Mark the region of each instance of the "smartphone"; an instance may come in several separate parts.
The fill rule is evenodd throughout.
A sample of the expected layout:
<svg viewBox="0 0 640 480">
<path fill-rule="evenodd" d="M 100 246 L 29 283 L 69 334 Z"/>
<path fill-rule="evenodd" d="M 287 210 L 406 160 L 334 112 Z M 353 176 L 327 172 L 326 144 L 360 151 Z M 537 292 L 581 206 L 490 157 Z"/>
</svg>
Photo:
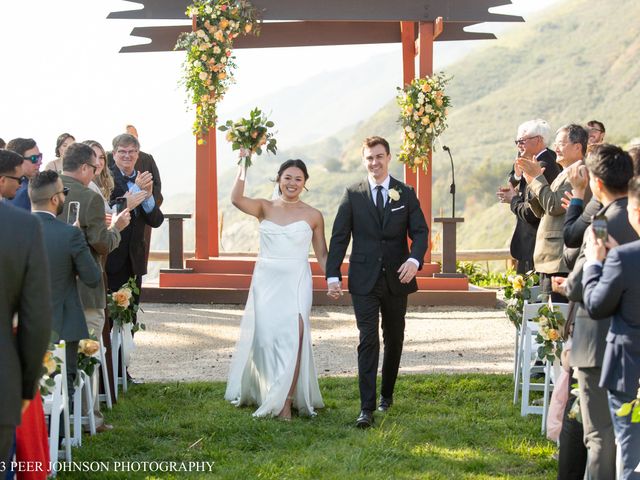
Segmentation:
<svg viewBox="0 0 640 480">
<path fill-rule="evenodd" d="M 604 242 L 606 242 L 608 238 L 607 221 L 606 216 L 602 215 L 594 215 L 592 222 L 592 228 L 595 234 L 596 238 L 600 239 Z"/>
<path fill-rule="evenodd" d="M 115 204 L 116 208 L 116 214 L 120 213 L 127 208 L 127 201 L 126 197 L 117 197 L 116 200 Z"/>
<path fill-rule="evenodd" d="M 78 201 L 70 201 L 69 204 L 67 218 L 67 224 L 72 225 L 76 224 L 79 218 L 79 214 L 80 204 Z"/>
</svg>

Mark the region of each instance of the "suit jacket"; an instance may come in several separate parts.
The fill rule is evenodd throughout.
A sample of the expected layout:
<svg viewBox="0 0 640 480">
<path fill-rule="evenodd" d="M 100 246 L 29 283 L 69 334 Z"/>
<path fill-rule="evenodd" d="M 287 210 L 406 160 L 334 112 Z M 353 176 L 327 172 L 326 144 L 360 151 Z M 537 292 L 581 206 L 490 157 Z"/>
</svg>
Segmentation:
<svg viewBox="0 0 640 480">
<path fill-rule="evenodd" d="M 564 248 L 564 258 L 568 269 L 573 270 L 577 259 L 581 252 L 584 238 L 584 234 L 586 230 L 591 223 L 592 217 L 598 213 L 603 207 L 601 203 L 594 196 L 585 207 L 572 203 L 567 209 L 563 228 Z"/>
<path fill-rule="evenodd" d="M 152 155 L 145 152 L 139 151 L 138 158 L 134 167 L 135 170 L 141 172 L 146 171 L 151 173 L 153 177 L 153 194 L 156 204 L 160 207 L 163 202 L 163 197 L 161 191 L 161 179 L 157 165 Z M 115 163 L 112 152 L 108 152 L 108 165 L 110 169 L 115 168 Z"/>
<path fill-rule="evenodd" d="M 510 252 L 513 258 L 521 261 L 532 260 L 535 244 L 536 234 L 540 220 L 534 213 L 531 207 L 531 203 L 533 197 L 523 176 L 519 181 L 514 178 L 515 173 L 513 170 L 509 176 L 509 180 L 512 185 L 518 189 L 518 195 L 514 196 L 510 204 L 511 212 L 516 215 L 517 221 L 516 226 L 511 241 L 510 248 Z M 560 172 L 560 167 L 556 162 L 556 153 L 548 149 L 539 154 L 536 159 L 545 170 L 544 175 L 548 183 L 552 183 Z"/>
<path fill-rule="evenodd" d="M 566 193 L 572 189 L 567 177 L 567 171 L 571 168 L 575 168 L 575 163 L 559 174 L 550 185 L 542 174 L 531 181 L 530 188 L 534 196 L 531 202 L 532 209 L 537 216 L 541 218 L 536 237 L 534 252 L 534 264 L 536 271 L 547 274 L 558 273 L 569 273 L 563 254 L 564 244 L 563 231 L 566 212 L 562 204 L 562 200 Z"/>
<path fill-rule="evenodd" d="M 574 368 L 601 367 L 606 345 L 606 338 L 610 323 L 609 319 L 593 320 L 584 308 L 582 284 L 583 268 L 585 261 L 584 251 L 587 232 L 583 234 L 584 240 L 576 263 L 566 282 L 567 293 L 570 300 L 576 302 L 576 313 L 572 341 L 572 349 L 570 355 L 570 363 Z M 637 240 L 638 236 L 629 223 L 627 211 L 627 198 L 622 198 L 611 203 L 596 213 L 606 215 L 608 232 L 621 244 L 628 243 Z"/>
<path fill-rule="evenodd" d="M 367 295 L 373 288 L 382 269 L 384 273 L 390 290 L 394 295 L 405 295 L 417 291 L 417 282 L 415 278 L 407 284 L 400 283 L 397 272 L 398 268 L 410 257 L 418 260 L 421 269 L 427 248 L 428 236 L 428 228 L 413 188 L 391 177 L 388 189 L 396 189 L 400 194 L 399 200 L 394 201 L 389 198 L 385 207 L 383 220 L 381 224 L 372 197 L 368 179 L 347 188 L 339 206 L 334 223 L 327 262 L 326 277 L 341 277 L 340 268 L 350 241 L 353 237 L 352 251 L 349 260 L 349 290 L 352 294 Z M 407 241 L 407 235 L 412 239 L 411 250 Z"/>
<path fill-rule="evenodd" d="M 128 260 L 130 261 L 132 272 L 139 277 L 147 273 L 145 257 L 146 245 L 144 233 L 146 224 L 153 228 L 159 227 L 163 222 L 164 218 L 157 201 L 152 211 L 147 214 L 141 204 L 131 212 L 131 223 L 121 232 L 122 240 L 118 246 L 107 258 L 106 269 L 107 275 L 120 271 Z M 123 196 L 128 190 L 127 181 L 115 165 L 111 170 L 114 180 L 114 189 L 112 193 L 110 203 L 115 204 L 116 198 Z"/>
<path fill-rule="evenodd" d="M 79 281 L 91 288 L 98 286 L 102 275 L 101 269 L 92 257 L 89 247 L 81 231 L 77 228 L 66 224 L 58 220 L 48 213 L 36 212 L 35 215 L 41 220 L 50 273 L 53 311 L 53 321 L 52 330 L 57 334 L 58 338 L 69 342 L 89 338 L 85 315 L 76 284 L 76 274 Z"/>
<path fill-rule="evenodd" d="M 603 361 L 600 386 L 609 390 L 619 391 L 635 397 L 639 386 L 640 370 L 640 284 L 637 277 L 640 270 L 640 240 L 611 249 L 605 260 L 604 266 L 594 265 L 586 267 L 583 275 L 584 303 L 589 315 L 596 320 L 611 318 L 611 323 L 606 339 L 607 343 Z"/>
<path fill-rule="evenodd" d="M 52 314 L 48 267 L 40 223 L 32 214 L 0 202 L 0 286 L 0 384 L 2 391 L 0 395 L 0 426 L 13 426 L 21 423 L 21 399 L 33 399 L 37 382 L 41 376 L 43 357 L 50 339 Z M 13 317 L 17 312 L 18 318 L 17 332 L 13 332 Z"/>
<path fill-rule="evenodd" d="M 65 187 L 69 187 L 69 193 L 66 198 L 63 212 L 58 218 L 64 222 L 67 217 L 69 201 L 76 201 L 80 202 L 79 222 L 94 259 L 98 265 L 102 265 L 102 258 L 117 247 L 121 240 L 121 233 L 116 229 L 107 228 L 105 221 L 105 211 L 104 202 L 101 196 L 74 178 L 62 175 L 61 178 Z M 77 282 L 78 290 L 84 309 L 95 308 L 100 309 L 106 307 L 106 290 L 102 276 L 98 285 L 94 287 L 89 287 L 83 281 Z"/>
</svg>

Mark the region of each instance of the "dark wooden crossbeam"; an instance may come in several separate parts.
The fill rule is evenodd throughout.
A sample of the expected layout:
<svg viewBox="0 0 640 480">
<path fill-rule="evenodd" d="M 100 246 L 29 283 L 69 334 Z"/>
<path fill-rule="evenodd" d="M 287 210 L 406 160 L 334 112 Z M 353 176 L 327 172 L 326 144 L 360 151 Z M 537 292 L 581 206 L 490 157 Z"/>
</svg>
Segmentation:
<svg viewBox="0 0 640 480">
<path fill-rule="evenodd" d="M 481 23 L 479 22 L 522 22 L 522 17 L 490 13 L 488 10 L 493 7 L 511 4 L 511 0 L 315 0 L 311 1 L 297 0 L 252 0 L 252 4 L 257 8 L 264 20 L 359 21 L 432 21 L 441 16 L 446 21 Z M 128 0 L 143 5 L 143 9 L 113 12 L 107 18 L 118 19 L 184 19 L 186 9 L 191 0 Z"/>
<path fill-rule="evenodd" d="M 308 46 L 401 43 L 400 24 L 395 22 L 273 22 L 262 24 L 260 36 L 247 35 L 238 37 L 234 42 L 234 48 L 262 48 Z M 119 52 L 126 53 L 172 51 L 180 33 L 191 31 L 190 25 L 176 26 L 138 27 L 133 29 L 131 36 L 150 38 L 151 43 L 123 47 Z M 465 32 L 464 28 L 473 24 L 466 22 L 447 22 L 442 33 L 435 41 L 495 39 L 494 35 L 489 33 Z"/>
</svg>

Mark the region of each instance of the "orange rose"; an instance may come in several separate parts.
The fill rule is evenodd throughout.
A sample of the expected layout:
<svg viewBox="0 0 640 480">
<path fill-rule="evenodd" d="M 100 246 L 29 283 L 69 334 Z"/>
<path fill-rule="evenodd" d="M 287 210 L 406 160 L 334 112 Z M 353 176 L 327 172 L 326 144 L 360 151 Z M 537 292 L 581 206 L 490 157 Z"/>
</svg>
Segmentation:
<svg viewBox="0 0 640 480">
<path fill-rule="evenodd" d="M 248 25 L 245 25 L 244 29 L 246 33 L 247 33 L 251 32 L 252 28 L 252 25 L 250 24 L 246 24 Z"/>
<path fill-rule="evenodd" d="M 79 341 L 78 348 L 78 352 L 80 352 L 87 356 L 91 356 L 99 351 L 99 344 L 97 341 L 90 339 L 84 339 Z"/>
</svg>

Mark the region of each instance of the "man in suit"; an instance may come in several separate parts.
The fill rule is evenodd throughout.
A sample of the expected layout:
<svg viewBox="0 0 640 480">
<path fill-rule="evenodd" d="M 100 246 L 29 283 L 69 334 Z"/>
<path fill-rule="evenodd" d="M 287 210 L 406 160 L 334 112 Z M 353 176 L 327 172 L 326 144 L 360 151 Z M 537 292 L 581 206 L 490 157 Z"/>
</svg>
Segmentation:
<svg viewBox="0 0 640 480">
<path fill-rule="evenodd" d="M 111 291 L 116 291 L 131 278 L 135 276 L 138 289 L 141 289 L 142 277 L 147 271 L 145 233 L 146 225 L 156 229 L 163 223 L 164 217 L 153 194 L 153 176 L 150 172 L 134 170 L 139 150 L 139 142 L 133 135 L 123 134 L 114 138 L 113 143 L 114 165 L 110 168 L 114 179 L 114 188 L 111 198 L 111 203 L 115 204 L 116 199 L 123 196 L 127 192 L 136 193 L 142 191 L 146 193 L 146 199 L 131 212 L 131 224 L 122 233 L 122 240 L 119 246 L 107 257 L 106 270 L 108 278 L 108 286 Z M 139 302 L 139 294 L 134 296 L 134 302 Z"/>
<path fill-rule="evenodd" d="M 563 229 L 566 210 L 563 205 L 565 194 L 571 190 L 571 185 L 567 176 L 569 169 L 576 167 L 577 163 L 582 160 L 586 152 L 588 136 L 587 131 L 579 125 L 571 124 L 560 128 L 557 132 L 554 146 L 557 157 L 557 161 L 563 170 L 550 185 L 543 173 L 542 168 L 538 162 L 524 158 L 519 158 L 515 164 L 520 167 L 534 197 L 531 202 L 531 207 L 534 213 L 541 219 L 536 236 L 534 252 L 534 266 L 541 278 L 541 290 L 543 294 L 550 295 L 553 302 L 567 302 L 566 298 L 560 294 L 552 291 L 551 276 L 566 277 L 569 271 L 566 265 L 563 253 L 564 248 Z"/>
<path fill-rule="evenodd" d="M 586 260 L 582 279 L 584 304 L 589 316 L 595 320 L 610 319 L 610 327 L 606 339 L 606 343 L 599 386 L 608 391 L 608 403 L 616 438 L 621 449 L 624 479 L 640 479 L 640 473 L 635 471 L 640 461 L 640 423 L 632 423 L 631 415 L 619 416 L 615 414 L 623 404 L 631 401 L 637 397 L 640 376 L 640 284 L 637 277 L 640 270 L 640 241 L 635 241 L 613 248 L 616 244 L 610 237 L 606 244 L 592 233 L 588 237 L 585 253 Z M 636 233 L 640 235 L 640 177 L 635 177 L 629 182 L 627 212 L 629 222 Z M 613 478 L 613 470 L 609 478 Z"/>
<path fill-rule="evenodd" d="M 77 228 L 57 220 L 56 216 L 62 213 L 65 200 L 65 195 L 68 191 L 55 171 L 49 170 L 37 174 L 30 180 L 28 190 L 33 212 L 41 222 L 51 281 L 51 295 L 53 310 L 53 320 L 52 329 L 57 340 L 65 340 L 68 392 L 71 399 L 75 389 L 74 385 L 77 373 L 77 352 L 79 341 L 90 337 L 86 321 L 76 284 L 76 277 L 90 288 L 98 285 L 101 277 L 101 270 L 92 257 L 89 248 L 81 231 Z"/>
<path fill-rule="evenodd" d="M 14 197 L 10 202 L 14 206 L 27 210 L 31 209 L 28 193 L 28 180 L 36 175 L 42 163 L 43 156 L 34 140 L 30 138 L 14 138 L 7 144 L 7 149 L 15 152 L 23 157 L 22 172 L 23 178 L 20 186 Z"/>
<path fill-rule="evenodd" d="M 14 152 L 9 150 L 0 149 L 0 200 L 10 200 L 14 198 L 23 181 L 22 172 L 22 166 L 23 160 L 21 156 Z"/>
<path fill-rule="evenodd" d="M 334 222 L 326 269 L 329 296 L 336 298 L 341 294 L 341 265 L 351 239 L 353 244 L 349 262 L 348 285 L 360 334 L 358 353 L 359 386 L 362 411 L 355 422 L 359 428 L 367 428 L 373 425 L 373 412 L 376 406 L 376 380 L 379 361 L 379 316 L 381 312 L 384 349 L 381 392 L 378 410 L 385 412 L 391 406 L 403 345 L 407 296 L 417 290 L 416 274 L 422 265 L 428 242 L 428 228 L 415 193 L 411 187 L 389 176 L 388 169 L 391 158 L 388 141 L 380 137 L 365 138 L 362 148 L 363 163 L 368 173 L 367 179 L 346 189 Z M 413 240 L 409 250 L 407 235 Z"/>
<path fill-rule="evenodd" d="M 64 187 L 70 189 L 62 213 L 59 217 L 62 221 L 66 221 L 70 202 L 77 201 L 80 205 L 78 222 L 81 229 L 91 250 L 92 255 L 97 264 L 101 266 L 106 256 L 117 247 L 121 240 L 121 231 L 129 224 L 130 218 L 128 210 L 118 214 L 112 215 L 109 227 L 105 222 L 104 201 L 100 194 L 87 187 L 95 175 L 96 161 L 95 151 L 89 146 L 81 143 L 74 143 L 67 148 L 63 160 L 63 173 L 61 177 Z M 83 306 L 88 328 L 98 336 L 102 333 L 104 325 L 104 310 L 106 306 L 106 289 L 102 275 L 96 287 L 90 287 L 79 281 L 77 286 Z M 109 430 L 112 426 L 103 423 L 103 419 L 96 396 L 94 411 L 98 430 Z"/>
<path fill-rule="evenodd" d="M 20 424 L 22 415 L 35 395 L 38 381 L 42 374 L 43 357 L 50 339 L 52 314 L 48 267 L 40 222 L 28 212 L 0 202 L 0 256 L 0 366 L 0 383 L 2 390 L 0 397 L 0 462 L 8 462 L 16 426 Z M 13 323 L 17 313 L 17 327 L 14 334 Z M 0 472 L 2 468 L 7 463 L 0 463 Z"/>
<path fill-rule="evenodd" d="M 570 354 L 570 366 L 576 369 L 575 375 L 579 385 L 584 442 L 589 452 L 587 467 L 592 480 L 611 478 L 615 468 L 616 447 L 612 422 L 608 409 L 607 391 L 599 385 L 609 323 L 609 319 L 595 320 L 588 315 L 583 304 L 582 275 L 585 258 L 586 234 L 585 240 L 573 270 L 565 282 L 555 279 L 557 285 L 564 285 L 568 297 L 575 305 L 576 310 L 572 336 L 572 346 Z M 586 161 L 590 186 L 594 197 L 602 206 L 596 215 L 606 217 L 608 233 L 621 245 L 637 240 L 638 236 L 629 223 L 627 211 L 628 202 L 627 195 L 628 182 L 633 176 L 631 160 L 625 152 L 618 147 L 611 145 L 595 146 Z"/>
<path fill-rule="evenodd" d="M 517 273 L 524 274 L 534 269 L 533 256 L 536 234 L 540 220 L 534 213 L 530 205 L 532 195 L 528 188 L 528 184 L 522 173 L 522 169 L 514 162 L 514 167 L 509 176 L 509 183 L 507 189 L 500 189 L 497 194 L 500 201 L 509 204 L 512 212 L 516 216 L 517 222 L 511 241 L 510 248 L 511 256 L 517 260 Z M 556 154 L 547 148 L 551 131 L 548 123 L 540 119 L 527 121 L 519 126 L 515 143 L 518 150 L 518 158 L 525 158 L 532 159 L 538 162 L 548 183 L 551 184 L 560 172 L 560 168 L 556 162 Z"/>
</svg>

